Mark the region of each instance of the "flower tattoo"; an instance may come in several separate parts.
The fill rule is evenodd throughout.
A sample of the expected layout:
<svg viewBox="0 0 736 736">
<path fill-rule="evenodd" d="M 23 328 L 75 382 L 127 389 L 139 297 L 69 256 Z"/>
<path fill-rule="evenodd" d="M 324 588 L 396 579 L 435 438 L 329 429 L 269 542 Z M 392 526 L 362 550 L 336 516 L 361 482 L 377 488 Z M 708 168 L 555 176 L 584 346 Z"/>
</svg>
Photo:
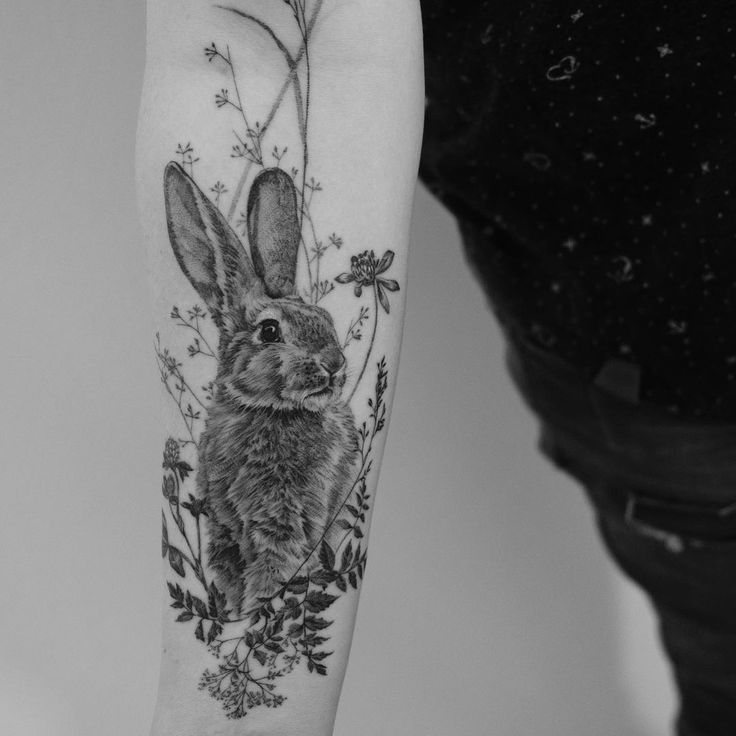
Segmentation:
<svg viewBox="0 0 736 736">
<path fill-rule="evenodd" d="M 363 252 L 357 256 L 351 256 L 350 273 L 343 273 L 336 277 L 336 282 L 343 284 L 355 282 L 354 292 L 356 297 L 360 297 L 364 287 L 374 286 L 379 302 L 387 314 L 391 311 L 386 291 L 395 292 L 400 288 L 396 280 L 379 277 L 390 268 L 394 258 L 394 252 L 388 249 L 379 261 L 372 250 Z"/>
</svg>

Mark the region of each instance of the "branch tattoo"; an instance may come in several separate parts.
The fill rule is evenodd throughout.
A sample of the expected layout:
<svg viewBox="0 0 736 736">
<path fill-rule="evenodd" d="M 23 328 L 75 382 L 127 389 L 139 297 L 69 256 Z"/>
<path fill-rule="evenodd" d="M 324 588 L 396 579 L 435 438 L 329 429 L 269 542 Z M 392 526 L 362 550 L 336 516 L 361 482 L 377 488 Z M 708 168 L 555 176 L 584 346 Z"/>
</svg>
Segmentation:
<svg viewBox="0 0 736 736">
<path fill-rule="evenodd" d="M 374 355 L 378 319 L 390 315 L 389 293 L 399 291 L 399 284 L 388 276 L 394 253 L 356 249 L 343 273 L 333 264 L 333 277 L 322 278 L 346 244 L 334 232 L 321 240 L 313 206 L 323 186 L 309 174 L 310 36 L 318 21 L 323 0 L 282 0 L 299 28 L 300 48 L 290 51 L 267 21 L 237 9 L 218 6 L 218 11 L 237 15 L 247 33 L 264 33 L 287 62 L 287 76 L 265 121 L 248 120 L 246 86 L 238 75 L 229 46 L 209 45 L 205 50 L 205 62 L 222 66 L 233 86 L 215 94 L 215 107 L 229 108 L 240 122 L 231 156 L 242 161 L 242 171 L 226 210 L 228 188 L 221 180 L 208 187 L 199 183 L 194 171 L 199 158 L 191 143 L 179 144 L 164 174 L 166 217 L 171 247 L 179 267 L 201 301 L 188 308 L 172 307 L 171 319 L 191 341 L 182 360 L 156 336 L 155 350 L 161 380 L 181 419 L 181 436 L 166 439 L 163 456 L 162 556 L 170 563 L 169 596 L 177 617 L 213 655 L 213 666 L 202 674 L 199 685 L 220 702 L 229 718 L 241 718 L 258 706 L 277 707 L 285 701 L 279 681 L 300 666 L 317 675 L 327 676 L 332 606 L 358 587 L 365 570 L 364 526 L 372 502 L 366 483 L 372 470 L 375 438 L 385 427 L 388 372 L 385 359 Z M 289 90 L 295 100 L 298 159 L 288 171 L 288 146 L 269 139 L 269 128 Z M 341 337 L 328 308 L 330 296 L 349 283 L 357 300 L 356 312 Z M 211 363 L 212 381 L 196 388 L 186 375 L 199 360 Z M 350 407 L 359 385 L 371 378 L 373 387 L 365 408 Z"/>
</svg>

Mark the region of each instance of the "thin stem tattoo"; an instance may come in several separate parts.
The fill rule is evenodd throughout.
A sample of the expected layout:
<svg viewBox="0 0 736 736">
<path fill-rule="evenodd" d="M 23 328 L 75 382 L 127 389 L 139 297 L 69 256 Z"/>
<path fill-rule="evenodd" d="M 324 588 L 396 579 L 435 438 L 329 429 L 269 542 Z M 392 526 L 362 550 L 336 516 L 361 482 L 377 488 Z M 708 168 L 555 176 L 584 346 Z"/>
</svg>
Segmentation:
<svg viewBox="0 0 736 736">
<path fill-rule="evenodd" d="M 283 101 L 289 86 L 294 86 L 297 99 L 297 110 L 301 109 L 299 102 L 301 93 L 295 90 L 299 84 L 298 73 L 298 66 L 306 53 L 308 42 L 321 10 L 324 0 L 317 0 L 307 26 L 307 33 L 298 52 L 294 58 L 295 65 L 290 71 L 279 91 L 264 124 L 264 129 L 270 126 Z M 228 221 L 232 220 L 235 214 L 249 175 L 252 164 L 247 164 L 238 182 L 228 215 Z M 303 147 L 306 143 L 306 128 L 300 121 L 300 133 Z M 217 6 L 224 9 L 223 6 Z"/>
<path fill-rule="evenodd" d="M 184 437 L 168 437 L 163 454 L 162 553 L 174 578 L 166 581 L 172 608 L 213 656 L 213 666 L 202 674 L 198 686 L 220 702 L 227 717 L 242 718 L 257 706 L 277 707 L 285 703 L 282 680 L 299 667 L 319 676 L 327 676 L 333 604 L 360 586 L 368 556 L 363 542 L 372 501 L 368 490 L 377 439 L 386 426 L 389 373 L 385 358 L 375 355 L 380 321 L 390 318 L 389 293 L 399 291 L 399 283 L 387 275 L 395 256 L 389 249 L 378 259 L 366 245 L 349 259 L 347 270 L 338 268 L 346 244 L 334 230 L 322 228 L 319 213 L 323 185 L 310 173 L 309 136 L 313 67 L 309 48 L 324 0 L 282 0 L 291 10 L 301 43 L 294 51 L 278 36 L 276 22 L 233 7 L 213 6 L 244 20 L 245 37 L 205 47 L 206 62 L 225 65 L 234 93 L 222 88 L 214 96 L 216 109 L 235 109 L 245 132 L 235 131 L 231 156 L 243 160 L 243 168 L 226 210 L 222 201 L 230 191 L 223 179 L 203 189 L 194 174 L 199 159 L 191 142 L 178 145 L 163 177 L 169 240 L 178 266 L 202 303 L 170 310 L 172 346 L 164 346 L 157 333 L 154 349 L 161 381 L 183 424 Z M 269 38 L 286 63 L 288 73 L 264 122 L 253 120 L 247 84 L 236 67 L 230 45 L 247 42 L 254 31 Z M 290 87 L 293 91 L 296 110 L 294 140 L 274 140 L 270 127 Z M 330 311 L 331 296 L 350 283 L 357 303 L 354 315 Z M 186 374 L 195 367 L 212 366 L 212 379 L 197 388 Z M 347 393 L 347 367 L 355 362 L 362 366 Z M 370 320 L 370 339 L 361 351 L 363 332 Z M 264 151 L 271 151 L 275 166 L 266 166 Z"/>
</svg>

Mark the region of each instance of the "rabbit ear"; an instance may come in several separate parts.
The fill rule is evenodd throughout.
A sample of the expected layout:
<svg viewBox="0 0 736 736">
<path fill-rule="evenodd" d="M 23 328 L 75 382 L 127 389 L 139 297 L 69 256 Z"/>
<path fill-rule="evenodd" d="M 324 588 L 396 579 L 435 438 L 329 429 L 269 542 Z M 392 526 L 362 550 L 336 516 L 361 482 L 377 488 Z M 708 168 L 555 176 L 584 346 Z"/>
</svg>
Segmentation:
<svg viewBox="0 0 736 736">
<path fill-rule="evenodd" d="M 165 169 L 164 184 L 166 210 L 169 235 L 172 248 L 182 270 L 206 304 L 216 324 L 222 328 L 224 318 L 234 303 L 258 281 L 252 265 L 239 239 L 217 208 L 203 193 L 178 164 L 170 162 Z"/>
<path fill-rule="evenodd" d="M 291 295 L 295 290 L 296 265 L 301 232 L 297 209 L 297 197 L 295 188 L 290 176 L 278 168 L 265 169 L 255 179 L 250 191 L 247 210 L 248 230 L 254 269 L 265 285 L 266 293 L 273 298 Z"/>
</svg>

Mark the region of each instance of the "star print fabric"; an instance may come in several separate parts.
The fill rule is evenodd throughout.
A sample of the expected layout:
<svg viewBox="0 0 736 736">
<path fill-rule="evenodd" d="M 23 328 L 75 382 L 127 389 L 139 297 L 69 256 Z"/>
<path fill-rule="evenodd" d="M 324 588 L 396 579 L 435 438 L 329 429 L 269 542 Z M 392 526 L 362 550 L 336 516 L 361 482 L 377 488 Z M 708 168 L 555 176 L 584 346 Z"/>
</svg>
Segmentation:
<svg viewBox="0 0 736 736">
<path fill-rule="evenodd" d="M 421 178 L 458 218 L 468 254 L 510 339 L 529 342 L 560 357 L 591 381 L 610 358 L 630 362 L 641 368 L 639 400 L 676 414 L 728 421 L 736 418 L 736 13 L 733 3 L 591 3 L 424 0 L 427 107 Z"/>
</svg>

